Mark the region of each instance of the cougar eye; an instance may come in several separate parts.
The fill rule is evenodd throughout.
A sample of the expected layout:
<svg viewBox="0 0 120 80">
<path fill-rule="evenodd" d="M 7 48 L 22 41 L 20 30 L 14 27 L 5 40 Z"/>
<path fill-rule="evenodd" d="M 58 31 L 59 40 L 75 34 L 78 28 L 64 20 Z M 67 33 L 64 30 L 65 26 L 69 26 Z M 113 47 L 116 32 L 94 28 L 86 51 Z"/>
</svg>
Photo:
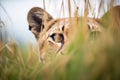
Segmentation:
<svg viewBox="0 0 120 80">
<path fill-rule="evenodd" d="M 64 37 L 63 34 L 59 33 L 55 33 L 50 36 L 54 42 L 58 43 L 62 43 L 64 41 Z"/>
</svg>

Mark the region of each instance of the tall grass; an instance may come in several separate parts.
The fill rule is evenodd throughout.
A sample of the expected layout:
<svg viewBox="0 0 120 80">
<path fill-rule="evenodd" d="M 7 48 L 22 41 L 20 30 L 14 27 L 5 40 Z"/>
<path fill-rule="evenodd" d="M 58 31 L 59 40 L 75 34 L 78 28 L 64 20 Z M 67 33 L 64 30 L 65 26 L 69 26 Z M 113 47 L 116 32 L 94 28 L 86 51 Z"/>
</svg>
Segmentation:
<svg viewBox="0 0 120 80">
<path fill-rule="evenodd" d="M 83 31 L 85 29 L 82 29 L 86 26 L 86 18 L 88 17 L 84 17 L 85 19 L 77 20 L 78 23 L 74 23 L 71 19 L 71 26 L 78 26 L 76 27 L 72 27 L 75 33 L 72 36 L 73 39 L 71 41 L 65 52 L 65 54 L 60 56 L 54 57 L 54 61 L 43 64 L 38 61 L 39 52 L 37 48 L 31 43 L 29 45 L 29 49 L 23 50 L 22 50 L 20 46 L 17 45 L 15 41 L 13 42 L 9 42 L 6 44 L 1 46 L 2 42 L 0 44 L 0 80 L 120 80 L 120 54 L 120 40 L 119 35 L 120 34 L 111 32 L 111 30 L 107 29 L 101 33 L 97 39 L 93 40 L 86 39 L 85 35 L 88 34 Z M 111 23 L 105 23 L 109 25 L 104 25 L 110 27 Z M 110 20 L 114 19 L 114 17 L 108 19 L 110 19 Z M 103 22 L 101 20 L 102 25 L 104 26 Z M 117 23 L 118 22 L 120 21 L 117 19 Z M 115 14 L 112 15 L 116 16 Z M 111 15 L 108 16 L 111 17 Z M 108 18 L 106 19 L 105 17 L 106 21 Z M 117 35 L 116 37 L 114 36 Z M 119 18 L 120 19 L 119 17 L 116 17 Z"/>
</svg>

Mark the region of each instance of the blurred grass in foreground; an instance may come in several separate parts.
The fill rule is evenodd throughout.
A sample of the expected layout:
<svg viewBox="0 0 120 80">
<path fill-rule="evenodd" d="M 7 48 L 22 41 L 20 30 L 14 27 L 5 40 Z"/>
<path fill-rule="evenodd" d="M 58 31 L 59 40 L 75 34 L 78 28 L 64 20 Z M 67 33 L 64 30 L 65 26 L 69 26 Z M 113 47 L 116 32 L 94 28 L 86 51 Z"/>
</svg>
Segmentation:
<svg viewBox="0 0 120 80">
<path fill-rule="evenodd" d="M 72 40 L 67 50 L 66 49 L 66 54 L 65 54 L 61 56 L 54 57 L 54 60 L 51 62 L 47 62 L 49 63 L 42 64 L 38 61 L 39 59 L 38 49 L 32 45 L 32 43 L 29 44 L 29 49 L 22 49 L 14 42 L 10 42 L 10 44 L 2 45 L 0 48 L 0 80 L 119 80 L 120 78 L 120 62 L 119 64 L 120 58 L 120 38 L 118 37 L 114 37 L 110 31 L 103 32 L 96 40 L 85 40 L 84 38 L 84 34 L 80 31 L 76 31 L 79 32 L 75 34 L 74 37 L 77 37 Z M 81 24 L 79 27 L 81 28 Z"/>
</svg>

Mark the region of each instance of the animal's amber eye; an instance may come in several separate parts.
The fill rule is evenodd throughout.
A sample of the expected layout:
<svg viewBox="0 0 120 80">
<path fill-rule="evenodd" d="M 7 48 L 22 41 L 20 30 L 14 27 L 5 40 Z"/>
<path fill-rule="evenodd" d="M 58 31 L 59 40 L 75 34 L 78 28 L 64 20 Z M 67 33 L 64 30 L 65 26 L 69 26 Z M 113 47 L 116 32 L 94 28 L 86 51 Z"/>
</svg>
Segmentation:
<svg viewBox="0 0 120 80">
<path fill-rule="evenodd" d="M 64 37 L 62 33 L 54 33 L 50 36 L 54 42 L 59 43 L 63 43 L 64 41 Z"/>
</svg>

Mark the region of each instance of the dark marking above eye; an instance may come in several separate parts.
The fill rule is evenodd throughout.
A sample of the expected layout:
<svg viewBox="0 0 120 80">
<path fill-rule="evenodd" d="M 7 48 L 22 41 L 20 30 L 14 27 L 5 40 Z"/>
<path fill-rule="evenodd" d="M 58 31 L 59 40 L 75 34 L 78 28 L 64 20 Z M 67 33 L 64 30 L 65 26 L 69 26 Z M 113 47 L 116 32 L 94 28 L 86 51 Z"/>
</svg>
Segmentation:
<svg viewBox="0 0 120 80">
<path fill-rule="evenodd" d="M 89 23 L 88 26 L 89 31 L 91 29 Z"/>
<path fill-rule="evenodd" d="M 64 31 L 64 24 L 62 27 L 62 31 Z"/>
<path fill-rule="evenodd" d="M 64 41 L 64 37 L 62 33 L 55 33 L 50 36 L 54 42 L 60 43 L 59 42 L 63 43 Z"/>
<path fill-rule="evenodd" d="M 57 21 L 58 20 L 53 20 L 49 26 L 47 30 L 47 32 L 50 28 L 54 27 L 53 26 Z"/>
</svg>

